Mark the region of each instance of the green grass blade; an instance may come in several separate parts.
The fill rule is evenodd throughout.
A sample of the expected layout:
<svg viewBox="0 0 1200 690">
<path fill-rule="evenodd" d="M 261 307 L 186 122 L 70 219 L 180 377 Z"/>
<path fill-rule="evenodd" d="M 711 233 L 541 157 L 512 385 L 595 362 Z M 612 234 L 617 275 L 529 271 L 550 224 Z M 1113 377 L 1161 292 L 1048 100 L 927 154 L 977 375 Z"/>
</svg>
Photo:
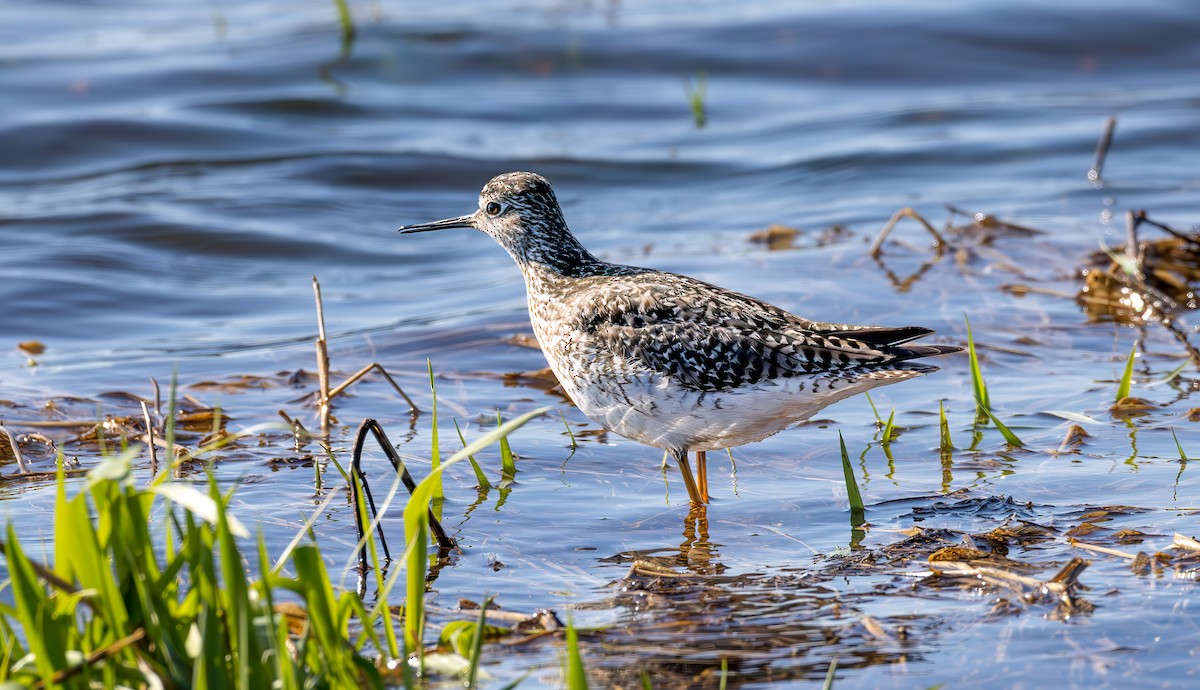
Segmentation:
<svg viewBox="0 0 1200 690">
<path fill-rule="evenodd" d="M 501 457 L 502 479 L 512 481 L 515 477 L 517 470 L 514 458 L 506 435 L 500 438 L 499 442 Z M 499 411 L 497 411 L 497 427 L 502 426 L 503 422 Z"/>
<path fill-rule="evenodd" d="M 1175 429 L 1171 428 L 1171 432 L 1175 442 L 1176 447 L 1180 457 L 1180 466 L 1174 481 L 1174 499 L 1177 500 L 1177 494 L 1179 482 L 1186 467 L 1189 460 L 1175 433 Z"/>
<path fill-rule="evenodd" d="M 948 421 L 943 402 L 939 400 L 939 419 L 940 439 L 939 448 L 942 454 L 947 455 L 956 449 L 952 442 Z"/>
<path fill-rule="evenodd" d="M 985 412 L 991 409 L 988 391 L 980 369 L 972 332 L 968 318 L 964 315 L 968 340 L 968 347 L 969 361 L 974 393 L 977 405 L 977 416 L 985 416 Z"/>
<path fill-rule="evenodd" d="M 1128 357 L 1125 368 L 1117 389 L 1114 402 L 1119 402 L 1130 395 L 1132 383 L 1132 378 L 1138 342 L 1135 340 Z"/>
<path fill-rule="evenodd" d="M 572 620 L 568 620 L 566 631 L 566 684 L 567 690 L 588 690 L 588 684 L 581 655 L 579 648 L 578 635 Z"/>
<path fill-rule="evenodd" d="M 1189 356 L 1177 367 L 1167 374 L 1159 383 L 1169 383 L 1179 376 L 1184 370 L 1195 363 L 1195 360 Z"/>
<path fill-rule="evenodd" d="M 989 410 L 984 410 L 986 415 L 993 423 L 1009 445 L 1015 447 L 1024 447 L 1024 444 L 1018 436 L 1005 425 Z"/>
<path fill-rule="evenodd" d="M 886 446 L 889 445 L 892 439 L 894 430 L 894 423 L 895 409 L 893 408 L 886 423 L 885 423 L 882 434 L 882 439 L 881 443 Z"/>
<path fill-rule="evenodd" d="M 872 411 L 876 421 L 876 425 L 882 425 L 883 421 L 879 413 L 877 408 L 868 392 L 864 392 L 863 394 L 867 401 Z"/>
<path fill-rule="evenodd" d="M 477 480 L 477 485 L 480 490 L 486 491 L 491 489 L 492 485 L 473 455 L 468 455 L 469 461 Z M 464 435 L 458 425 L 456 420 L 453 421 L 457 433 L 464 447 L 467 445 Z"/>
<path fill-rule="evenodd" d="M 865 507 L 854 475 L 849 456 L 842 434 L 839 431 L 839 439 L 844 476 L 851 512 L 851 521 L 853 525 L 861 525 L 865 518 Z"/>
<path fill-rule="evenodd" d="M 1107 246 L 1102 237 L 1098 239 L 1101 250 L 1128 275 L 1133 276 L 1137 276 L 1141 271 L 1137 261 L 1132 258 L 1123 251 L 1119 252 L 1113 250 Z"/>
<path fill-rule="evenodd" d="M 578 443 L 561 409 L 558 411 L 570 440 L 570 446 L 573 451 L 578 449 Z"/>
<path fill-rule="evenodd" d="M 467 688 L 476 688 L 479 665 L 482 659 L 482 648 L 485 635 L 486 619 L 486 611 L 491 602 L 491 597 L 485 597 L 481 603 L 478 621 L 472 636 L 469 659 L 470 663 L 465 684 Z"/>
<path fill-rule="evenodd" d="M 1180 457 L 1181 463 L 1186 464 L 1189 460 L 1177 437 L 1175 430 L 1171 427 L 1171 432 L 1178 452 Z"/>
<path fill-rule="evenodd" d="M 526 672 L 511 682 L 504 685 L 496 690 L 514 690 L 525 680 L 531 675 L 532 675 L 535 669 L 527 669 Z"/>
<path fill-rule="evenodd" d="M 423 636 L 425 617 L 424 597 L 426 588 L 425 581 L 428 565 L 428 546 L 429 542 L 428 511 L 419 510 L 415 520 L 410 521 L 406 510 L 405 537 L 408 543 L 405 560 L 406 568 L 406 593 L 404 613 L 404 640 L 407 649 L 415 650 L 419 658 L 423 658 Z"/>
<path fill-rule="evenodd" d="M 30 651 L 34 656 L 35 666 L 42 677 L 47 678 L 67 665 L 67 648 L 54 619 L 44 587 L 39 580 L 17 537 L 11 522 L 7 529 L 7 539 L 3 547 L 11 588 L 11 596 L 16 606 L 17 619 L 27 632 L 34 633 L 26 635 Z"/>
<path fill-rule="evenodd" d="M 437 395 L 431 361 L 427 360 L 429 380 L 432 395 L 431 410 L 431 430 L 430 434 L 431 442 L 430 458 L 432 470 L 436 471 L 441 463 L 439 444 L 438 417 Z M 440 499 L 444 498 L 441 475 L 437 474 L 437 478 L 433 486 L 434 490 L 433 498 Z"/>
<path fill-rule="evenodd" d="M 439 485 L 442 473 L 448 468 L 500 440 L 532 419 L 549 411 L 546 407 L 524 414 L 500 426 L 454 454 L 432 470 L 429 475 L 419 483 L 404 509 L 405 538 L 408 545 L 403 560 L 407 565 L 405 569 L 408 595 L 405 604 L 405 648 L 420 651 L 423 632 L 425 582 L 429 536 L 428 521 L 428 507 L 433 498 L 435 487 Z M 386 596 L 381 594 L 381 600 L 386 600 Z"/>
<path fill-rule="evenodd" d="M 339 27 L 344 39 L 353 37 L 356 31 L 352 15 L 351 15 L 347 0 L 334 0 L 335 5 L 338 17 Z"/>
<path fill-rule="evenodd" d="M 706 95 L 707 87 L 707 73 L 701 71 L 694 79 L 685 79 L 684 85 L 685 91 L 694 122 L 697 128 L 703 128 L 707 121 Z"/>
</svg>

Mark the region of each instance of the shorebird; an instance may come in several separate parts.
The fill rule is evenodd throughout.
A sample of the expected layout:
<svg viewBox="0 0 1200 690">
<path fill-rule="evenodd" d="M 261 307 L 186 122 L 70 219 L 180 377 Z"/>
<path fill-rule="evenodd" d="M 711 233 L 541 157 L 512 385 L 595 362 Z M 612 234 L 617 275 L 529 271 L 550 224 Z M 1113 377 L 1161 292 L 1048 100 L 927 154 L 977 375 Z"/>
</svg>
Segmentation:
<svg viewBox="0 0 1200 690">
<path fill-rule="evenodd" d="M 957 346 L 906 344 L 933 332 L 928 328 L 863 326 L 813 321 L 789 313 L 766 302 L 683 275 L 602 261 L 589 252 L 569 230 L 550 183 L 536 173 L 516 172 L 496 176 L 483 187 L 476 212 L 459 217 L 400 227 L 401 234 L 456 228 L 474 228 L 492 237 L 513 257 L 524 276 L 530 320 L 541 349 L 567 395 L 588 418 L 615 434 L 668 451 L 678 465 L 691 501 L 700 506 L 709 500 L 703 452 L 754 443 L 806 420 L 822 408 L 855 394 L 936 371 L 936 367 L 912 360 L 959 351 Z M 699 477 L 692 475 L 687 452 L 697 452 Z"/>
</svg>

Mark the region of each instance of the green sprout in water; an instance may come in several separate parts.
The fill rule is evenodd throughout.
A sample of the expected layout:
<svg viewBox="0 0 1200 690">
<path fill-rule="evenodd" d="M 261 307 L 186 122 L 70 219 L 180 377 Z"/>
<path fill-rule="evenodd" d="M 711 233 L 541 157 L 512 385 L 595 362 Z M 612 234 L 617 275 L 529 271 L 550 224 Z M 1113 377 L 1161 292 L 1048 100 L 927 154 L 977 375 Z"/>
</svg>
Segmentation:
<svg viewBox="0 0 1200 690">
<path fill-rule="evenodd" d="M 839 431 L 839 438 L 843 471 L 850 506 L 852 526 L 857 527 L 865 521 L 865 507 L 853 471 L 843 437 Z"/>
<path fill-rule="evenodd" d="M 578 634 L 572 620 L 568 619 L 566 630 L 566 661 L 565 665 L 566 685 L 567 690 L 588 690 L 588 685 L 578 641 Z"/>
<path fill-rule="evenodd" d="M 980 368 L 969 320 L 964 315 L 968 339 L 968 353 L 971 373 L 976 402 L 976 422 L 990 420 L 996 427 L 1010 446 L 1019 447 L 1025 447 L 1019 437 L 997 418 L 991 409 L 989 393 Z"/>
<path fill-rule="evenodd" d="M 343 43 L 348 43 L 353 40 L 356 30 L 352 16 L 350 12 L 347 0 L 334 0 L 334 2 L 338 17 L 339 26 L 342 36 Z"/>
<path fill-rule="evenodd" d="M 948 456 L 955 448 L 952 441 L 948 421 L 943 402 L 939 400 L 939 421 L 940 437 L 939 450 L 943 456 Z"/>
<path fill-rule="evenodd" d="M 700 72 L 695 79 L 685 78 L 684 85 L 685 92 L 694 121 L 697 128 L 702 128 L 706 125 L 707 117 L 706 97 L 707 89 L 707 76 L 706 72 Z"/>
<path fill-rule="evenodd" d="M 895 408 L 892 408 L 887 421 L 884 425 L 882 433 L 882 438 L 881 442 L 885 447 L 889 446 L 893 439 L 895 427 L 894 424 Z"/>
<path fill-rule="evenodd" d="M 1118 386 L 1115 398 L 1114 403 L 1119 403 L 1130 395 L 1132 384 L 1132 378 L 1138 343 L 1136 339 L 1128 356 L 1124 370 Z"/>
</svg>

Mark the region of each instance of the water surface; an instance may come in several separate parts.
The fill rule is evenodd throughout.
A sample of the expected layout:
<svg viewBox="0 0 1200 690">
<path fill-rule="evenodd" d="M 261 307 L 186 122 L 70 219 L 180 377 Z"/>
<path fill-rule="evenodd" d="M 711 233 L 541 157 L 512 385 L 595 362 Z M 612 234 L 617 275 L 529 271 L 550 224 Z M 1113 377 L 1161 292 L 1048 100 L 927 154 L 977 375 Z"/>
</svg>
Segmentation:
<svg viewBox="0 0 1200 690">
<path fill-rule="evenodd" d="M 836 655 L 838 687 L 1190 686 L 1198 640 L 1189 612 L 1192 571 L 1135 576 L 1121 559 L 1070 548 L 1063 536 L 1009 553 L 1039 564 L 1043 580 L 1074 555 L 1094 561 L 1081 578 L 1095 611 L 1062 619 L 1040 604 L 994 616 L 999 593 L 900 587 L 894 573 L 846 575 L 841 557 L 894 546 L 913 525 L 981 534 L 1011 516 L 1068 531 L 1094 506 L 1132 506 L 1111 522 L 1154 535 L 1129 551 L 1167 550 L 1173 531 L 1195 534 L 1196 478 L 1180 461 L 1171 430 L 1190 454 L 1200 453 L 1194 366 L 1168 381 L 1185 351 L 1162 327 L 1139 330 L 1088 317 L 1073 300 L 1088 253 L 1124 241 L 1123 213 L 1138 208 L 1182 230 L 1198 223 L 1200 11 L 1187 1 L 1093 2 L 584 3 L 569 2 L 351 3 L 358 33 L 344 40 L 331 2 L 156 3 L 0 2 L 0 305 L 0 414 L 7 423 L 141 414 L 121 391 L 152 398 L 151 376 L 232 414 L 231 429 L 276 420 L 280 408 L 311 426 L 313 351 L 312 275 L 321 278 L 334 367 L 344 375 L 378 360 L 427 411 L 427 358 L 437 375 L 444 452 L 456 449 L 450 416 L 472 437 L 504 417 L 552 404 L 579 440 L 574 452 L 557 411 L 513 435 L 521 474 L 502 504 L 495 491 L 479 503 L 469 469 L 448 480 L 445 512 L 464 550 L 436 581 L 430 603 L 445 610 L 492 593 L 506 610 L 571 609 L 578 624 L 609 627 L 585 638 L 585 655 L 600 687 L 638 686 L 644 668 L 660 687 L 715 686 L 714 669 L 728 656 L 733 686 L 800 687 L 819 683 Z M 541 354 L 512 340 L 529 332 L 519 271 L 491 240 L 465 230 L 400 238 L 397 225 L 468 213 L 487 178 L 511 170 L 537 170 L 553 182 L 573 230 L 601 258 L 681 272 L 757 296 L 814 319 L 934 327 L 942 342 L 963 344 L 969 314 L 995 408 L 1028 446 L 1015 451 L 990 427 L 970 451 L 974 400 L 965 357 L 946 359 L 941 373 L 877 392 L 874 406 L 907 429 L 885 455 L 870 405 L 860 396 L 824 411 L 819 422 L 735 451 L 715 460 L 706 538 L 686 531 L 686 493 L 655 451 L 602 433 L 557 395 L 512 374 L 544 368 Z M 339 482 L 331 471 L 317 491 L 307 448 L 280 432 L 222 455 L 214 470 L 222 483 L 237 484 L 241 518 L 260 521 L 277 551 Z M 956 250 L 932 265 L 928 238 L 914 222 L 902 222 L 878 265 L 866 246 L 895 210 L 909 205 L 941 226 L 947 203 L 1045 231 L 1036 237 L 955 238 Z M 383 381 L 372 379 L 338 404 L 333 448 L 342 456 L 361 417 L 382 419 L 420 473 L 429 454 L 429 415 L 415 420 Z M 9 483 L 2 509 L 24 537 L 49 539 L 50 483 Z M 552 641 L 492 655 L 499 680 L 539 668 L 521 687 L 557 685 L 557 646 Z M 652 597 L 624 578 L 634 557 L 656 557 L 708 579 Z M 351 557 L 352 512 L 338 497 L 316 523 L 326 556 L 339 568 Z M 1107 411 L 1133 341 L 1141 341 L 1134 393 L 1156 406 L 1127 422 Z M 851 533 L 837 443 L 844 435 L 868 505 L 869 532 Z M 1100 184 L 1085 176 L 1107 117 L 1120 121 Z M 801 229 L 792 250 L 771 251 L 747 238 L 774 223 Z M 1078 453 L 1057 454 L 1070 423 L 1049 410 L 1093 417 Z M 938 402 L 946 406 L 957 451 L 947 463 L 938 454 Z M 52 433 L 85 467 L 97 461 L 98 447 Z M 706 124 L 697 127 L 686 94 L 703 80 Z M 906 567 L 913 583 L 929 565 L 919 558 Z M 43 355 L 17 350 L 27 340 L 45 344 Z M 496 473 L 493 451 L 479 458 Z"/>
</svg>

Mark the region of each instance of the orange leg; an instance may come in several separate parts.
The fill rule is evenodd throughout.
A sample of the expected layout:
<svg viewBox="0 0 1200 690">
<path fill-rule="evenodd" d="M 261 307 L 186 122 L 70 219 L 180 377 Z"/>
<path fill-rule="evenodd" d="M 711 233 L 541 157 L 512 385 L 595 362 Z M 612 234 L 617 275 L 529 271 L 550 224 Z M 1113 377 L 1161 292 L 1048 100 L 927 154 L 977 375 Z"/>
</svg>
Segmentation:
<svg viewBox="0 0 1200 690">
<path fill-rule="evenodd" d="M 698 488 L 689 463 L 687 449 L 677 451 L 672 450 L 671 453 L 679 466 L 682 478 L 687 489 L 691 502 L 695 505 L 699 506 L 704 504 L 704 500 Z"/>
<path fill-rule="evenodd" d="M 706 460 L 706 451 L 696 451 L 697 473 L 697 481 L 699 493 L 701 498 L 704 503 L 708 503 L 710 499 L 708 488 Z"/>
</svg>

